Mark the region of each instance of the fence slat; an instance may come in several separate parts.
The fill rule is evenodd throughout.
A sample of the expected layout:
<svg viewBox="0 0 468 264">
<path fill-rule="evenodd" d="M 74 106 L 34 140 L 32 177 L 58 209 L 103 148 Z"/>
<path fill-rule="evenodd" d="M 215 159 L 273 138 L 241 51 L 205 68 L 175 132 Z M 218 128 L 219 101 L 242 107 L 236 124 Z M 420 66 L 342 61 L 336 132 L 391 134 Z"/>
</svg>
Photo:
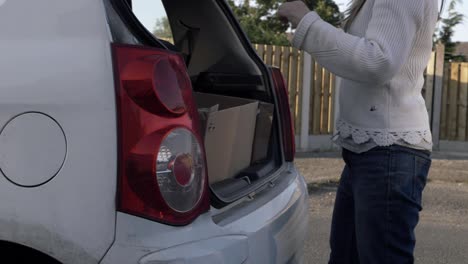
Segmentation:
<svg viewBox="0 0 468 264">
<path fill-rule="evenodd" d="M 448 123 L 449 121 L 448 130 L 449 140 L 455 140 L 457 137 L 457 103 L 458 93 L 459 65 L 458 63 L 454 63 L 451 70 L 449 88 L 449 116 Z"/>
<path fill-rule="evenodd" d="M 281 66 L 281 59 L 282 51 L 280 46 L 275 46 L 274 49 L 274 56 L 273 65 L 276 67 L 280 68 Z"/>
<path fill-rule="evenodd" d="M 257 53 L 262 60 L 264 61 L 264 53 L 265 45 L 261 44 L 258 44 L 256 50 L 257 48 Z"/>
<path fill-rule="evenodd" d="M 315 99 L 316 95 L 315 94 L 315 73 L 317 66 L 315 60 L 311 59 L 311 68 L 309 73 L 310 75 L 311 80 L 310 85 L 310 95 L 309 114 L 309 134 L 312 135 L 314 134 L 314 118 L 315 118 L 314 114 L 315 110 L 314 111 Z"/>
<path fill-rule="evenodd" d="M 300 102 L 301 100 L 301 119 L 300 142 L 300 149 L 307 150 L 309 146 L 310 124 L 310 113 L 311 99 L 312 99 L 311 95 L 312 77 L 311 75 L 312 59 L 311 55 L 305 52 L 302 52 L 303 65 L 302 70 L 303 74 L 301 79 L 302 79 L 301 97 Z"/>
<path fill-rule="evenodd" d="M 320 133 L 321 121 L 321 114 L 322 104 L 321 106 L 322 98 L 322 87 L 323 69 L 320 65 L 316 64 L 315 71 L 314 94 L 313 115 L 314 122 L 313 123 L 313 134 L 315 135 L 319 135 Z"/>
<path fill-rule="evenodd" d="M 464 90 L 468 92 L 468 63 L 463 63 L 462 66 L 462 73 L 460 83 Z M 466 106 L 467 106 L 465 122 L 466 126 L 465 137 L 465 141 L 468 141 L 468 98 L 466 101 Z"/>
<path fill-rule="evenodd" d="M 264 62 L 265 62 L 266 65 L 272 65 L 273 57 L 273 46 L 269 45 L 266 45 L 265 58 Z"/>
<path fill-rule="evenodd" d="M 452 65 L 452 70 L 450 74 L 449 98 L 449 139 L 453 140 L 457 139 L 457 123 L 458 117 L 457 119 L 458 113 L 457 109 L 458 89 L 458 80 L 460 76 L 459 73 L 460 73 L 459 68 L 460 64 L 456 63 Z"/>
<path fill-rule="evenodd" d="M 330 120 L 328 129 L 330 134 L 333 134 L 334 132 L 335 120 L 335 108 L 336 88 L 336 76 L 333 74 L 331 74 L 330 77 L 331 86 L 330 91 L 331 94 L 330 99 L 330 109 L 329 120 Z"/>
<path fill-rule="evenodd" d="M 324 94 L 323 97 L 322 118 L 321 130 L 321 134 L 327 134 L 330 132 L 328 131 L 329 123 L 330 97 L 330 72 L 326 70 L 324 71 L 323 84 L 323 90 Z"/>
<path fill-rule="evenodd" d="M 466 133 L 467 135 L 467 115 L 468 93 L 468 83 L 466 83 L 466 79 L 468 79 L 468 67 L 460 63 L 459 87 L 459 91 L 458 114 L 458 129 L 457 138 L 459 141 L 463 141 L 467 140 Z"/>
<path fill-rule="evenodd" d="M 298 54 L 299 58 L 298 63 L 298 68 L 297 93 L 296 102 L 297 100 L 296 107 L 296 122 L 295 127 L 298 132 L 302 130 L 301 124 L 302 122 L 302 98 L 304 93 L 303 92 L 303 84 L 304 64 L 304 52 L 299 51 Z"/>
<path fill-rule="evenodd" d="M 429 115 L 430 121 L 432 118 L 433 99 L 434 85 L 435 65 L 436 61 L 435 59 L 436 55 L 435 52 L 432 52 L 431 57 L 428 64 L 426 72 L 426 77 L 424 89 L 424 93 L 425 97 L 426 105 Z"/>
<path fill-rule="evenodd" d="M 450 80 L 449 75 L 451 71 L 451 64 L 447 63 L 444 68 L 443 80 L 442 99 L 441 115 L 440 130 L 440 138 L 446 140 L 444 139 L 448 139 L 448 100 L 449 82 Z"/>
<path fill-rule="evenodd" d="M 281 71 L 283 75 L 286 84 L 290 83 L 289 82 L 289 75 L 290 57 L 290 48 L 288 47 L 282 47 L 282 60 Z"/>
<path fill-rule="evenodd" d="M 289 99 L 292 114 L 294 119 L 294 125 L 296 124 L 297 116 L 297 97 L 298 89 L 297 85 L 298 69 L 298 60 L 299 58 L 297 49 L 292 49 L 291 51 L 290 68 L 289 89 L 289 93 L 290 101 Z M 296 131 L 298 130 L 297 126 L 296 128 L 295 126 Z"/>
</svg>

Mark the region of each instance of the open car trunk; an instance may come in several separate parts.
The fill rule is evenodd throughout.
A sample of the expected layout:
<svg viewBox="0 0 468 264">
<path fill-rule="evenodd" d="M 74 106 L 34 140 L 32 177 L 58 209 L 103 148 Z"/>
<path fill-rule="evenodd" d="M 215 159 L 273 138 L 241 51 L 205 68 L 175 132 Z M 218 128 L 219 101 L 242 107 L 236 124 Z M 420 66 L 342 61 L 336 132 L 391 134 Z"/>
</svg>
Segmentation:
<svg viewBox="0 0 468 264">
<path fill-rule="evenodd" d="M 271 175 L 279 165 L 279 156 L 275 157 L 275 129 L 273 125 L 274 105 L 266 93 L 259 96 L 256 92 L 254 83 L 240 85 L 239 80 L 246 79 L 253 80 L 252 75 L 247 78 L 239 76 L 209 73 L 201 76 L 194 82 L 195 96 L 199 110 L 208 165 L 208 174 L 211 188 L 216 196 L 218 202 L 227 202 L 246 195 L 254 190 Z M 237 83 L 228 84 L 230 80 L 237 80 Z M 213 82 L 221 82 L 220 84 L 208 83 Z M 261 79 L 257 76 L 258 84 Z M 222 81 L 227 81 L 223 85 Z"/>
<path fill-rule="evenodd" d="M 162 0 L 172 31 L 174 44 L 159 39 L 143 27 L 130 10 L 131 0 L 107 0 L 112 2 L 113 13 L 109 13 L 109 21 L 114 38 L 124 43 L 146 45 L 173 50 L 182 54 L 185 60 L 192 84 L 200 116 L 200 127 L 203 132 L 208 165 L 208 173 L 212 196 L 212 206 L 221 207 L 250 194 L 272 181 L 278 169 L 283 165 L 277 108 L 269 70 L 257 55 L 245 35 L 240 28 L 226 2 L 222 0 Z"/>
<path fill-rule="evenodd" d="M 210 185 L 214 195 L 214 205 L 223 205 L 253 192 L 267 182 L 281 164 L 281 158 L 278 138 L 278 127 L 274 121 L 274 99 L 268 69 L 258 57 L 233 16 L 225 1 L 211 0 L 194 1 L 184 0 L 165 0 L 164 3 L 173 32 L 175 45 L 185 56 L 189 73 L 196 96 L 202 122 L 201 127 L 204 135 Z"/>
</svg>

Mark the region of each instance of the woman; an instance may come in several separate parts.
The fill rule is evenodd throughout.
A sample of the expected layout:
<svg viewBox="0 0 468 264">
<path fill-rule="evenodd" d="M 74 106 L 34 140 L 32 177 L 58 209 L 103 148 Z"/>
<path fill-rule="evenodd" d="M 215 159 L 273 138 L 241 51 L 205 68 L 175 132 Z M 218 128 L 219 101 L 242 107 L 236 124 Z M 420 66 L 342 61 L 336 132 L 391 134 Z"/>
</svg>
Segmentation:
<svg viewBox="0 0 468 264">
<path fill-rule="evenodd" d="M 311 12 L 302 1 L 284 3 L 277 14 L 297 28 L 292 42 L 293 46 L 311 54 L 317 62 L 341 78 L 339 98 L 340 113 L 334 141 L 343 148 L 343 157 L 346 164 L 340 182 L 335 203 L 330 241 L 331 247 L 330 263 L 346 263 L 401 264 L 414 262 L 415 228 L 418 223 L 422 192 L 424 188 L 431 162 L 430 154 L 432 145 L 428 115 L 421 92 L 424 81 L 423 74 L 432 50 L 432 38 L 438 15 L 437 0 L 353 0 L 343 31 L 323 21 L 315 12 Z"/>
</svg>

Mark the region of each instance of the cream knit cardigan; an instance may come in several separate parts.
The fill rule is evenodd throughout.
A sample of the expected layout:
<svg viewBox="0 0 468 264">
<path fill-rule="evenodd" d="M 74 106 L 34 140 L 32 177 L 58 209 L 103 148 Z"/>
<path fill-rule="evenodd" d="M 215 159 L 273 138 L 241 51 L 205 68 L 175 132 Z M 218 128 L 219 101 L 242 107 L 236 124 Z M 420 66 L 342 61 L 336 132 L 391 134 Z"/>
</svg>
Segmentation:
<svg viewBox="0 0 468 264">
<path fill-rule="evenodd" d="M 292 45 L 311 54 L 321 65 L 342 78 L 340 83 L 338 132 L 342 138 L 351 138 L 359 145 L 372 139 L 378 146 L 388 146 L 402 140 L 410 144 L 417 145 L 423 140 L 432 143 L 428 115 L 421 92 L 424 83 L 423 72 L 427 65 L 432 49 L 432 38 L 438 15 L 437 0 L 367 0 L 363 7 L 350 26 L 347 33 L 325 22 L 314 12 L 308 13 L 301 21 L 295 33 Z"/>
</svg>

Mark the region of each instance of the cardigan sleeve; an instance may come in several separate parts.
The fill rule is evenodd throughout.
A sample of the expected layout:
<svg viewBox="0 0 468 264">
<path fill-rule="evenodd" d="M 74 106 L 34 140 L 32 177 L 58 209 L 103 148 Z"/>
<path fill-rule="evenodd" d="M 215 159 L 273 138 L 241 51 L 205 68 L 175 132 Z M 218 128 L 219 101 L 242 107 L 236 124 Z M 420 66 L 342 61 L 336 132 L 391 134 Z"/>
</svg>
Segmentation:
<svg viewBox="0 0 468 264">
<path fill-rule="evenodd" d="M 340 77 L 360 82 L 379 84 L 387 83 L 400 71 L 412 49 L 415 36 L 418 28 L 424 20 L 425 8 L 425 0 L 375 0 L 370 21 L 364 37 L 359 37 L 346 33 L 324 21 L 314 12 L 308 13 L 301 21 L 297 29 L 292 43 L 294 47 L 301 49 L 311 54 L 317 62 Z"/>
</svg>

